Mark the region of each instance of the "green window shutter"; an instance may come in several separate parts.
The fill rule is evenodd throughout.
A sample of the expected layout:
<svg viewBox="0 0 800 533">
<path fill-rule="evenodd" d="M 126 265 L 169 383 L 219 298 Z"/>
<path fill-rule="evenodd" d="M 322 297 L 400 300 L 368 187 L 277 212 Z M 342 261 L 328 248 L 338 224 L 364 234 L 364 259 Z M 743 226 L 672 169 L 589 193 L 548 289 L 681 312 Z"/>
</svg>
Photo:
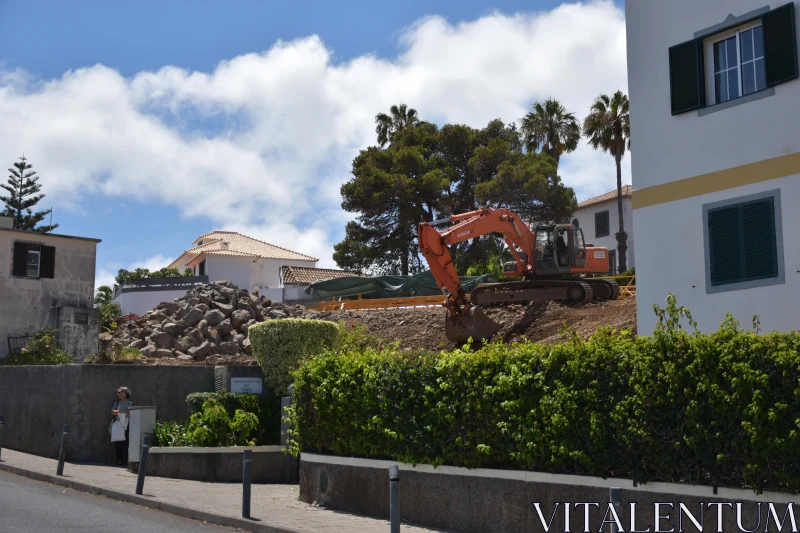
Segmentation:
<svg viewBox="0 0 800 533">
<path fill-rule="evenodd" d="M 768 198 L 711 210 L 708 214 L 710 269 L 711 267 L 711 285 L 715 286 L 772 278 L 779 276 L 775 219 L 774 198 Z"/>
<path fill-rule="evenodd" d="M 704 92 L 704 86 L 702 40 L 695 39 L 673 46 L 669 50 L 670 91 L 672 115 L 676 115 L 703 107 L 705 103 Z"/>
<path fill-rule="evenodd" d="M 744 281 L 744 258 L 742 254 L 742 233 L 740 223 L 739 206 L 711 209 L 708 214 L 709 243 L 711 278 L 711 285 L 715 286 Z"/>
<path fill-rule="evenodd" d="M 794 2 L 779 7 L 764 14 L 762 20 L 764 39 L 764 46 L 766 81 L 767 87 L 771 87 L 798 77 L 798 49 L 796 31 Z"/>
<path fill-rule="evenodd" d="M 774 199 L 769 199 L 746 203 L 741 206 L 741 213 L 743 233 L 744 273 L 746 281 L 777 277 L 778 273 L 777 246 L 775 228 Z"/>
</svg>

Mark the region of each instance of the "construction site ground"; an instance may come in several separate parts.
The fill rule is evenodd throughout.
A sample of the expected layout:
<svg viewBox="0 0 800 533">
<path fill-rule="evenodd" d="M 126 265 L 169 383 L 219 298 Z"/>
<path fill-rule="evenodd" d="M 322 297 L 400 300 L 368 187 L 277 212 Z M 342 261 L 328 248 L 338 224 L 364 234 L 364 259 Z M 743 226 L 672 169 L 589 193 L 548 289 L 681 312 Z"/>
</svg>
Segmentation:
<svg viewBox="0 0 800 533">
<path fill-rule="evenodd" d="M 636 311 L 635 298 L 612 301 L 592 303 L 577 307 L 569 307 L 556 302 L 489 308 L 485 313 L 502 327 L 491 340 L 501 340 L 505 342 L 528 341 L 551 344 L 563 342 L 560 332 L 561 327 L 566 323 L 584 338 L 588 338 L 600 327 L 607 325 L 619 330 L 630 328 L 636 334 Z M 429 308 L 399 309 L 364 311 L 338 311 L 319 314 L 320 319 L 354 321 L 365 326 L 370 334 L 391 341 L 399 341 L 402 347 L 434 350 L 451 349 L 457 346 L 446 338 L 444 326 L 445 314 L 444 308 Z"/>
<path fill-rule="evenodd" d="M 592 303 L 572 308 L 556 302 L 489 308 L 485 313 L 502 326 L 492 340 L 501 340 L 508 343 L 526 340 L 533 342 L 552 344 L 564 341 L 559 331 L 565 323 L 582 337 L 588 338 L 600 327 L 608 325 L 617 330 L 630 329 L 636 334 L 636 303 L 634 298 Z M 458 347 L 446 338 L 444 325 L 445 311 L 439 307 L 373 310 L 340 310 L 329 312 L 311 312 L 309 317 L 366 326 L 367 333 L 390 342 L 398 340 L 402 348 L 417 348 L 438 351 Z M 202 361 L 182 360 L 171 358 L 147 358 L 138 360 L 116 361 L 117 364 L 181 365 L 254 365 L 258 363 L 253 355 L 241 355 L 234 357 L 213 355 Z"/>
</svg>

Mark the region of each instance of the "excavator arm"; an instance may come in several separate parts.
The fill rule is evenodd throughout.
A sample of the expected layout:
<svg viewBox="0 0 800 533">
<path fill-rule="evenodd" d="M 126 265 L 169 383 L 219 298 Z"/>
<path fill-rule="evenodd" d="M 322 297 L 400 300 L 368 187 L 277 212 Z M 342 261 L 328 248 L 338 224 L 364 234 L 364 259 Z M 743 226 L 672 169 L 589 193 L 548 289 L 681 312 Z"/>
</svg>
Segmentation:
<svg viewBox="0 0 800 533">
<path fill-rule="evenodd" d="M 429 223 L 420 223 L 418 230 L 418 238 L 420 250 L 427 260 L 438 286 L 449 293 L 445 305 L 453 316 L 461 316 L 469 310 L 470 304 L 462 287 L 449 250 L 448 246 L 494 232 L 502 234 L 517 263 L 517 275 L 522 275 L 534 272 L 534 257 L 535 235 L 515 213 L 506 209 L 484 208 Z M 434 226 L 446 222 L 457 223 L 440 233 Z M 516 251 L 516 247 L 526 254 L 524 258 Z"/>
</svg>

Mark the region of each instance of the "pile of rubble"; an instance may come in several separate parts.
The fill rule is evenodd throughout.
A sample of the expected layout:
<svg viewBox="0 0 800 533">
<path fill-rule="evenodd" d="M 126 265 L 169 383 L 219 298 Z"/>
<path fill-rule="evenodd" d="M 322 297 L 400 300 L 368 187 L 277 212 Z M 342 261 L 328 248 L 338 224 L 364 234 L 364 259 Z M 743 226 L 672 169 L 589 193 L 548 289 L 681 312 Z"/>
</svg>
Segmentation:
<svg viewBox="0 0 800 533">
<path fill-rule="evenodd" d="M 246 332 L 253 325 L 270 319 L 297 318 L 313 318 L 315 313 L 300 305 L 290 306 L 274 303 L 262 296 L 239 289 L 231 283 L 224 280 L 192 288 L 185 296 L 170 302 L 163 302 L 131 324 L 123 324 L 114 331 L 112 341 L 115 348 L 128 346 L 139 349 L 146 359 L 175 359 L 185 361 L 204 361 L 208 358 L 236 360 L 244 358 L 252 359 L 252 349 Z"/>
</svg>

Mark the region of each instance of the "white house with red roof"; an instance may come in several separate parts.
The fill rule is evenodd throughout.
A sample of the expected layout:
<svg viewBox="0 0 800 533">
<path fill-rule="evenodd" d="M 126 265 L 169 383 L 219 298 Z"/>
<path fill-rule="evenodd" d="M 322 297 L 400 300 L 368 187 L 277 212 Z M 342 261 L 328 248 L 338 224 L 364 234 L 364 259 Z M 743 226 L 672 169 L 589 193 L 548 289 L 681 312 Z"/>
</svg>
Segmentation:
<svg viewBox="0 0 800 533">
<path fill-rule="evenodd" d="M 200 236 L 193 243 L 192 247 L 183 251 L 168 267 L 184 272 L 188 268 L 194 272 L 194 277 L 151 279 L 127 282 L 115 294 L 115 300 L 121 304 L 123 314 L 131 313 L 140 315 L 154 308 L 161 302 L 173 300 L 182 296 L 194 285 L 216 281 L 228 281 L 251 292 L 255 292 L 281 303 L 284 299 L 284 267 L 293 267 L 314 270 L 319 259 L 234 232 L 224 231 L 215 231 Z"/>
<path fill-rule="evenodd" d="M 619 218 L 617 200 L 617 189 L 610 192 L 580 202 L 573 216 L 572 224 L 580 227 L 583 231 L 585 241 L 596 246 L 608 247 L 612 272 L 617 273 L 618 258 L 616 234 L 618 230 Z M 635 267 L 634 256 L 634 242 L 632 200 L 632 185 L 624 185 L 622 189 L 623 205 L 623 220 L 625 232 L 628 234 L 626 260 L 628 269 Z"/>
<path fill-rule="evenodd" d="M 191 267 L 197 276 L 208 276 L 210 281 L 225 280 L 232 282 L 240 288 L 266 296 L 277 301 L 282 301 L 282 267 L 289 266 L 315 268 L 319 259 L 234 232 L 215 231 L 199 237 L 193 242 L 194 246 L 184 251 L 168 268 L 175 268 L 181 271 Z"/>
</svg>

